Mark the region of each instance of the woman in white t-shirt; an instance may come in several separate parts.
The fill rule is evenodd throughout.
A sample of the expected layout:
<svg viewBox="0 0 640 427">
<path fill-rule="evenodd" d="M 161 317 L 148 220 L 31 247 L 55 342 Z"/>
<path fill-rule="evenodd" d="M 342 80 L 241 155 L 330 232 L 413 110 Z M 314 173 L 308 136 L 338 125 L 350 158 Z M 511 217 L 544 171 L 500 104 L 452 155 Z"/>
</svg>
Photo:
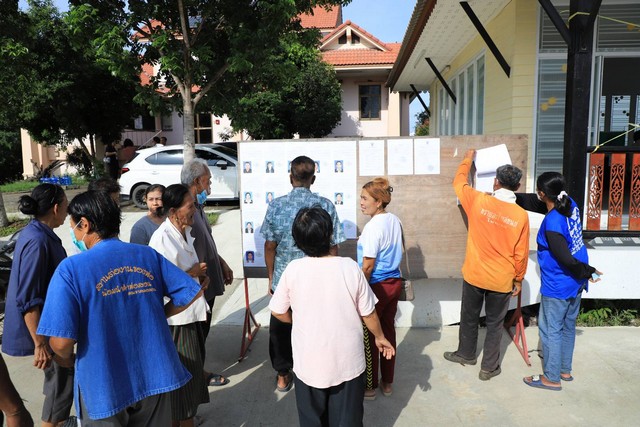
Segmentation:
<svg viewBox="0 0 640 427">
<path fill-rule="evenodd" d="M 384 334 L 395 349 L 396 343 L 396 336 L 394 323 L 398 300 L 402 289 L 399 266 L 403 256 L 402 225 L 398 218 L 385 210 L 391 199 L 392 188 L 386 178 L 376 178 L 363 186 L 360 197 L 360 207 L 363 214 L 368 215 L 372 218 L 365 226 L 358 241 L 357 250 L 358 261 L 378 301 L 376 309 Z M 394 375 L 395 357 L 380 360 L 379 355 L 372 343 L 373 338 L 370 333 L 365 335 L 365 347 L 367 366 L 365 400 L 375 400 L 376 390 L 378 386 L 378 365 L 380 365 L 381 380 L 380 389 L 385 396 L 391 396 Z"/>
<path fill-rule="evenodd" d="M 203 373 L 205 336 L 203 325 L 207 318 L 208 307 L 204 294 L 185 310 L 167 319 L 172 336 L 182 363 L 192 375 L 192 379 L 181 388 L 170 393 L 173 426 L 193 426 L 193 421 L 199 404 L 209 402 L 207 383 Z M 193 277 L 194 281 L 203 283 L 204 290 L 209 279 L 206 274 L 206 263 L 199 263 L 193 243 L 194 239 L 191 235 L 191 228 L 196 210 L 193 197 L 186 186 L 178 183 L 166 188 L 162 196 L 162 209 L 167 218 L 152 235 L 149 245 L 171 262 Z"/>
</svg>

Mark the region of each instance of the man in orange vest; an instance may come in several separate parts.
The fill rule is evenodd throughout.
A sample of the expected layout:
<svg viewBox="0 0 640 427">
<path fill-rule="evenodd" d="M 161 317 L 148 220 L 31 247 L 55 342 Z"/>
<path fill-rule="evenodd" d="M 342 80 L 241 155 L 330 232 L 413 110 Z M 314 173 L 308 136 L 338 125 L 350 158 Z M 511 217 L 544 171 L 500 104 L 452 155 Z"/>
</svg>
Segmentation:
<svg viewBox="0 0 640 427">
<path fill-rule="evenodd" d="M 508 309 L 510 298 L 520 293 L 527 266 L 529 246 L 529 224 L 527 212 L 516 204 L 515 191 L 519 188 L 522 171 L 513 165 L 504 165 L 497 168 L 492 195 L 473 189 L 467 181 L 476 150 L 469 150 L 458 168 L 453 184 L 457 196 L 468 218 L 468 234 L 465 258 L 462 269 L 463 285 L 458 348 L 455 352 L 444 352 L 444 359 L 464 365 L 475 365 L 480 312 L 484 301 L 486 316 L 486 333 L 479 379 L 485 381 L 500 374 L 500 344 L 504 319 Z"/>
</svg>

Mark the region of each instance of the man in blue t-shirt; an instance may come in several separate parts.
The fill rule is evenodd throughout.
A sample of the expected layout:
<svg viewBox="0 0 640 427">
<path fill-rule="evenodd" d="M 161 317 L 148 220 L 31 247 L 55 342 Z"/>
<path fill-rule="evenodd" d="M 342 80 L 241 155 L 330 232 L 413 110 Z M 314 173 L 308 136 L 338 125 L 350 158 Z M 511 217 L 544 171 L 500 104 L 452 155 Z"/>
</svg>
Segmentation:
<svg viewBox="0 0 640 427">
<path fill-rule="evenodd" d="M 181 364 L 167 326 L 166 317 L 181 312 L 203 292 L 198 283 L 151 248 L 122 242 L 117 238 L 121 221 L 119 208 L 108 195 L 98 192 L 87 192 L 76 196 L 69 205 L 72 239 L 81 253 L 66 259 L 60 264 L 51 281 L 37 333 L 50 337 L 50 345 L 54 352 L 65 361 L 72 363 L 74 344 L 77 344 L 75 391 L 76 409 L 83 427 L 100 425 L 171 426 L 170 402 L 167 392 L 177 389 L 190 380 L 190 375 Z M 163 297 L 168 297 L 171 301 L 163 306 Z"/>
</svg>

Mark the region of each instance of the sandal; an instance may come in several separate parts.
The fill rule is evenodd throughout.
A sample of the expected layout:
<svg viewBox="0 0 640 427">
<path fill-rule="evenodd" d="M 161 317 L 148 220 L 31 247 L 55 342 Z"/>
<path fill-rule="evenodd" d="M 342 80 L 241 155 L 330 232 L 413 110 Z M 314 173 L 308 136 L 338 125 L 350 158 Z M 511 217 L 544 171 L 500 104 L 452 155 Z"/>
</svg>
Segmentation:
<svg viewBox="0 0 640 427">
<path fill-rule="evenodd" d="M 569 382 L 574 380 L 574 378 L 571 374 L 567 374 L 565 375 L 569 375 L 565 377 L 562 373 L 560 377 L 562 381 L 566 381 Z"/>
<path fill-rule="evenodd" d="M 285 375 L 282 375 L 278 374 L 276 378 L 276 390 L 280 392 L 287 392 L 292 389 L 293 383 L 293 376 L 290 372 Z M 279 377 L 287 378 L 286 379 L 286 386 L 282 387 L 278 385 L 278 381 Z"/>
<path fill-rule="evenodd" d="M 210 373 L 206 380 L 208 386 L 223 386 L 229 383 L 230 382 L 229 378 L 223 377 L 222 375 L 218 374 Z"/>
<path fill-rule="evenodd" d="M 544 384 L 542 380 L 543 375 L 535 375 L 523 378 L 523 382 L 527 385 L 531 387 L 545 389 L 555 391 L 561 391 L 563 387 L 559 386 L 555 386 Z"/>
<path fill-rule="evenodd" d="M 388 397 L 392 395 L 393 391 L 392 385 L 391 383 L 387 383 L 381 382 L 380 387 L 382 394 L 386 397 Z"/>
</svg>

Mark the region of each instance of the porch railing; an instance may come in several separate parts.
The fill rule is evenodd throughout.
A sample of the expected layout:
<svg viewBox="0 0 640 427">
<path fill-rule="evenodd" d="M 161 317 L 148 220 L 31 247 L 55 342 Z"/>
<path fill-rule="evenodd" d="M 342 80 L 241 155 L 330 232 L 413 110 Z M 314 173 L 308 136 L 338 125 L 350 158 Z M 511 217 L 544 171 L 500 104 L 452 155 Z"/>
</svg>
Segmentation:
<svg viewBox="0 0 640 427">
<path fill-rule="evenodd" d="M 584 234 L 591 236 L 640 236 L 640 147 L 601 147 L 597 149 L 591 146 L 588 152 L 588 167 L 585 228 Z"/>
</svg>

